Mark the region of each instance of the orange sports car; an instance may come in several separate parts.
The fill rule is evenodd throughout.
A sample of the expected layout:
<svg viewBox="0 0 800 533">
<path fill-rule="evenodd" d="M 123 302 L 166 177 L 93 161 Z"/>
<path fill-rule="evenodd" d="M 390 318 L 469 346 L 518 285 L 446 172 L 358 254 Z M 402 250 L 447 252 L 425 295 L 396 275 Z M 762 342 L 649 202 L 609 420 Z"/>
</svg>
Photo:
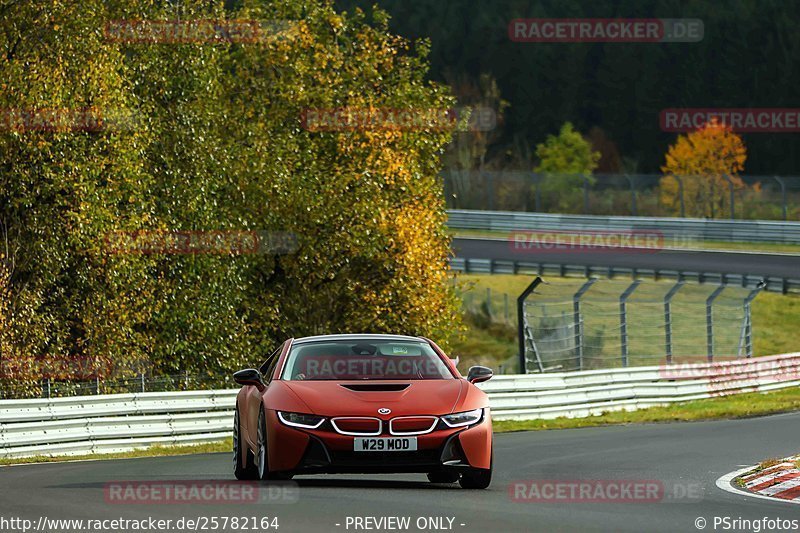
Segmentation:
<svg viewBox="0 0 800 533">
<path fill-rule="evenodd" d="M 465 380 L 452 362 L 433 341 L 424 338 L 396 335 L 360 334 L 356 335 L 328 335 L 286 340 L 258 369 L 245 369 L 234 374 L 235 381 L 243 386 L 237 396 L 233 435 L 234 474 L 239 479 L 288 479 L 297 474 L 332 473 L 426 473 L 430 481 L 436 483 L 459 483 L 463 488 L 488 488 L 492 474 L 492 429 L 488 396 L 473 384 L 490 379 L 493 371 L 484 367 L 471 367 Z"/>
</svg>

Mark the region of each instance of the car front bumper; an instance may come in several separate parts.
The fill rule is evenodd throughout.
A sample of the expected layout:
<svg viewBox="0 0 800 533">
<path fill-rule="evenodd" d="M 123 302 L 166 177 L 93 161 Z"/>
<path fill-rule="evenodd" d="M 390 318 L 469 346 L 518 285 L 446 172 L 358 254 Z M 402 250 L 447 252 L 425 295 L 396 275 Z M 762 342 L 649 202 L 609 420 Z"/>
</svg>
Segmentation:
<svg viewBox="0 0 800 533">
<path fill-rule="evenodd" d="M 321 428 L 316 430 L 288 427 L 279 421 L 274 411 L 268 412 L 268 446 L 271 470 L 292 472 L 298 474 L 331 473 L 393 473 L 451 471 L 456 472 L 472 468 L 491 468 L 492 433 L 490 412 L 486 409 L 483 419 L 477 424 L 464 428 L 454 428 L 438 429 L 426 434 L 413 436 L 417 439 L 417 451 L 403 452 L 354 451 L 354 436 L 343 435 Z M 388 433 L 376 437 L 392 437 Z"/>
</svg>

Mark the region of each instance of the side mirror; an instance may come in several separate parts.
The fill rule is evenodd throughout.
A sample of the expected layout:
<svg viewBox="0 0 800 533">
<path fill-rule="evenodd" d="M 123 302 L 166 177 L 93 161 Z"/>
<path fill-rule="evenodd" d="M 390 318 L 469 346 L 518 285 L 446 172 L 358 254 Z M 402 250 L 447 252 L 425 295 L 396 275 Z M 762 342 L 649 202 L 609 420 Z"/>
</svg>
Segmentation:
<svg viewBox="0 0 800 533">
<path fill-rule="evenodd" d="M 265 386 L 262 380 L 260 372 L 255 369 L 246 369 L 235 372 L 232 376 L 235 382 L 241 385 L 249 385 L 256 386 L 259 390 L 263 390 Z"/>
<path fill-rule="evenodd" d="M 486 381 L 490 379 L 493 375 L 493 371 L 489 368 L 481 366 L 473 366 L 469 368 L 467 379 L 470 383 L 478 383 Z"/>
</svg>

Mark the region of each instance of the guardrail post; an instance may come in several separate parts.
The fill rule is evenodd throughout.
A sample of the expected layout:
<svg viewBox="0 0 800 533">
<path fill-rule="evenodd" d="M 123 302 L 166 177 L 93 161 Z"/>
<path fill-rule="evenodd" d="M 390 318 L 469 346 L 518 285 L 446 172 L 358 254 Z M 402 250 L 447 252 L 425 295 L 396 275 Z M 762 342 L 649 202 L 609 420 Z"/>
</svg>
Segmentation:
<svg viewBox="0 0 800 533">
<path fill-rule="evenodd" d="M 597 278 L 591 278 L 585 282 L 577 292 L 573 295 L 573 313 L 574 335 L 577 369 L 582 371 L 583 367 L 583 347 L 584 331 L 581 312 L 581 298 L 591 287 L 597 280 Z"/>
<path fill-rule="evenodd" d="M 624 291 L 620 297 L 620 329 L 621 347 L 622 367 L 628 367 L 628 349 L 627 326 L 627 300 L 634 292 L 641 282 L 641 280 L 634 280 L 628 288 Z"/>
<path fill-rule="evenodd" d="M 707 356 L 708 362 L 713 362 L 714 350 L 713 325 L 713 306 L 714 300 L 725 290 L 725 285 L 720 285 L 708 298 L 706 301 L 706 311 L 707 333 Z"/>
<path fill-rule="evenodd" d="M 527 364 L 525 352 L 525 313 L 524 306 L 526 298 L 535 291 L 536 287 L 542 283 L 542 279 L 537 276 L 521 294 L 517 299 L 518 334 L 519 365 L 521 374 L 527 374 Z"/>
<path fill-rule="evenodd" d="M 777 176 L 772 177 L 780 184 L 782 193 L 782 211 L 783 219 L 785 222 L 788 218 L 787 207 L 787 199 L 786 186 L 785 182 L 781 177 Z"/>
<path fill-rule="evenodd" d="M 671 310 L 671 302 L 673 298 L 677 293 L 685 284 L 683 281 L 679 281 L 666 293 L 664 300 L 664 314 L 666 350 L 666 364 L 672 364 L 672 333 Z"/>
<path fill-rule="evenodd" d="M 146 390 L 145 377 L 145 375 L 143 371 L 140 375 L 141 385 L 141 391 L 143 394 Z"/>
</svg>

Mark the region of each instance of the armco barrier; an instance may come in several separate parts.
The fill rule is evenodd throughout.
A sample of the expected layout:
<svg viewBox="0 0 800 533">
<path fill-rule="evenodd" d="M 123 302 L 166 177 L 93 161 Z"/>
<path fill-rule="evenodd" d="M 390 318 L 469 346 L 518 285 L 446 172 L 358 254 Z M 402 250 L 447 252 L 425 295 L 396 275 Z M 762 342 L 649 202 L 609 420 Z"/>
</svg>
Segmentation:
<svg viewBox="0 0 800 533">
<path fill-rule="evenodd" d="M 70 455 L 115 452 L 154 445 L 195 444 L 221 440 L 230 436 L 236 390 L 124 394 L 62 398 L 0 401 L 0 457 L 11 458 L 38 455 Z M 563 373 L 499 376 L 478 386 L 489 394 L 493 419 L 500 420 L 589 416 L 615 410 L 630 410 L 737 393 L 773 390 L 800 385 L 800 352 L 783 355 L 739 360 L 720 363 L 643 367 Z"/>
<path fill-rule="evenodd" d="M 606 277 L 612 279 L 617 277 L 648 278 L 659 280 L 667 279 L 672 280 L 738 286 L 752 289 L 764 283 L 764 290 L 785 294 L 800 292 L 800 279 L 754 275 L 732 274 L 663 269 L 619 267 L 613 266 L 581 265 L 510 260 L 461 258 L 450 257 L 450 268 L 454 271 L 466 273 L 548 275 L 563 277 Z"/>
<path fill-rule="evenodd" d="M 518 230 L 615 232 L 624 231 L 659 231 L 666 237 L 671 236 L 692 237 L 698 241 L 749 242 L 800 244 L 800 222 L 749 220 L 715 220 L 679 218 L 635 217 L 550 214 L 520 212 L 465 210 L 448 210 L 448 226 L 452 229 L 470 229 L 508 232 Z"/>
</svg>

